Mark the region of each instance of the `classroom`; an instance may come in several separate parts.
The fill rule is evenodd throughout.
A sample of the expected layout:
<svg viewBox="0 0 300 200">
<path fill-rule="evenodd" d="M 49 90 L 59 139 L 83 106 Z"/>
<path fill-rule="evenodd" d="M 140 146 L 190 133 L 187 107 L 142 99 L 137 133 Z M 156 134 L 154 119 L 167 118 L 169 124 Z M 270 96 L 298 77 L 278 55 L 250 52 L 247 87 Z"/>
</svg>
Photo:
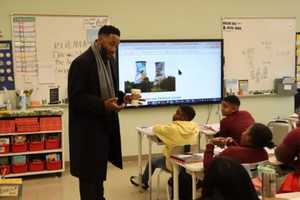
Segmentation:
<svg viewBox="0 0 300 200">
<path fill-rule="evenodd" d="M 257 199 L 261 196 L 267 199 L 300 199 L 300 179 L 298 174 L 300 154 L 300 13 L 300 2 L 296 0 L 254 0 L 250 1 L 238 0 L 191 0 L 187 1 L 171 0 L 157 1 L 134 0 L 120 1 L 114 0 L 106 1 L 100 0 L 76 1 L 0 0 L 0 199 L 49 200 L 87 200 L 106 199 L 119 200 L 160 199 L 247 199 L 243 194 L 251 199 Z M 218 181 L 212 181 L 208 187 L 209 173 L 224 181 L 246 181 L 248 185 L 236 183 L 239 187 L 228 188 L 231 192 L 222 194 L 228 187 L 216 186 Z M 226 162 L 237 168 L 231 177 L 222 164 Z M 285 187 L 292 179 L 299 183 L 292 188 Z M 245 175 L 245 180 L 229 178 L 239 177 L 238 172 Z M 154 168 L 158 168 L 151 177 L 144 178 Z M 215 191 L 221 187 L 215 196 L 208 196 L 209 191 Z M 266 184 L 266 180 L 273 183 L 276 178 L 276 184 Z M 218 164 L 222 166 L 218 177 Z M 225 132 L 225 126 L 233 129 Z M 146 168 L 148 162 L 153 163 Z"/>
</svg>

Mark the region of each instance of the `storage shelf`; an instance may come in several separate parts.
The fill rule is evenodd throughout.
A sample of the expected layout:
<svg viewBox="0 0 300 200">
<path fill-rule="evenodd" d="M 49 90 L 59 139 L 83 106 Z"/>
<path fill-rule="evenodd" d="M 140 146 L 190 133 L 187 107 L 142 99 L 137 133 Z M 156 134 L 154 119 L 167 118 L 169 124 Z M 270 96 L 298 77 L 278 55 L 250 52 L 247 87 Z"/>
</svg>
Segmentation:
<svg viewBox="0 0 300 200">
<path fill-rule="evenodd" d="M 6 137 L 10 137 L 20 135 L 24 135 L 28 136 L 33 135 L 45 135 L 53 133 L 58 133 L 60 142 L 60 147 L 53 149 L 44 149 L 40 151 L 29 151 L 14 153 L 12 152 L 0 154 L 0 158 L 6 158 L 6 157 L 10 158 L 13 156 L 17 156 L 21 155 L 25 156 L 30 157 L 30 155 L 42 155 L 44 156 L 48 154 L 55 153 L 60 154 L 61 156 L 62 168 L 57 170 L 46 170 L 33 172 L 29 171 L 24 173 L 11 173 L 4 177 L 8 178 L 13 177 L 20 177 L 34 175 L 50 174 L 61 173 L 65 171 L 65 167 L 64 165 L 65 161 L 64 150 L 64 126 L 63 122 L 64 118 L 63 108 L 36 108 L 34 109 L 28 109 L 24 111 L 19 110 L 5 111 L 0 111 L 0 120 L 15 120 L 15 118 L 32 117 L 39 117 L 37 118 L 46 117 L 60 117 L 60 126 L 55 127 L 50 124 L 46 124 L 45 123 L 46 127 L 42 126 L 41 128 L 46 129 L 57 128 L 58 130 L 37 131 L 25 132 L 16 132 L 16 130 L 22 130 L 20 129 L 12 129 L 12 132 L 0 133 L 0 138 Z M 12 166 L 12 160 L 7 164 Z"/>
<path fill-rule="evenodd" d="M 17 156 L 20 155 L 29 155 L 40 154 L 55 153 L 61 152 L 64 150 L 60 149 L 52 149 L 50 150 L 34 151 L 30 151 L 15 153 L 10 153 L 0 154 L 0 157 Z"/>
<path fill-rule="evenodd" d="M 30 132 L 22 132 L 18 133 L 20 132 L 8 133 L 0 133 L 0 138 L 1 136 L 5 136 L 20 135 L 29 135 L 38 134 L 42 134 L 57 133 L 61 133 L 64 131 L 60 130 L 53 130 L 51 131 L 46 131 Z"/>
<path fill-rule="evenodd" d="M 50 174 L 53 173 L 60 173 L 64 172 L 64 169 L 59 169 L 61 170 L 47 170 L 34 172 L 18 173 L 12 173 L 5 176 L 5 178 L 20 177 L 34 175 Z"/>
</svg>

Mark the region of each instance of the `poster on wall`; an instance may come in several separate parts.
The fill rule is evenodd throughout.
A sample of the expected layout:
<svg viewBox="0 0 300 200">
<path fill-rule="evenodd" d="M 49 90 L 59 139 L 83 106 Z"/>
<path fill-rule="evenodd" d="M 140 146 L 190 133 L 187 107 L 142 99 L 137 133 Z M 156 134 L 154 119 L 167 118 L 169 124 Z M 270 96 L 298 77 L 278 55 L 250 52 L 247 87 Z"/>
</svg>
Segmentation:
<svg viewBox="0 0 300 200">
<path fill-rule="evenodd" d="M 10 90 L 14 90 L 15 89 L 14 74 L 13 62 L 12 45 L 11 41 L 0 41 L 0 90 L 6 89 Z"/>
</svg>

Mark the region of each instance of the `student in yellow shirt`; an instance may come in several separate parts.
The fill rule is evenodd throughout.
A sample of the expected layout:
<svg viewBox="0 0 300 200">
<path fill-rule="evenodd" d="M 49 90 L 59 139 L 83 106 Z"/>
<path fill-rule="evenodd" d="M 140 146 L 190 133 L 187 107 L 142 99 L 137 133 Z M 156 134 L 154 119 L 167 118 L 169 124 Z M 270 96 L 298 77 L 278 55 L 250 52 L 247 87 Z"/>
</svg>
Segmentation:
<svg viewBox="0 0 300 200">
<path fill-rule="evenodd" d="M 169 124 L 165 125 L 155 125 L 153 128 L 154 133 L 165 145 L 164 151 L 164 155 L 152 159 L 152 175 L 156 168 L 160 168 L 171 171 L 172 168 L 168 160 L 172 151 L 175 146 L 179 146 L 196 144 L 199 131 L 199 127 L 196 123 L 192 122 L 196 114 L 194 109 L 190 106 L 182 105 L 178 107 L 176 112 L 173 116 L 173 122 Z M 148 188 L 149 174 L 149 162 L 144 171 L 142 179 L 142 186 L 145 190 Z M 135 176 L 131 176 L 130 180 L 133 185 L 138 186 L 138 178 Z"/>
</svg>

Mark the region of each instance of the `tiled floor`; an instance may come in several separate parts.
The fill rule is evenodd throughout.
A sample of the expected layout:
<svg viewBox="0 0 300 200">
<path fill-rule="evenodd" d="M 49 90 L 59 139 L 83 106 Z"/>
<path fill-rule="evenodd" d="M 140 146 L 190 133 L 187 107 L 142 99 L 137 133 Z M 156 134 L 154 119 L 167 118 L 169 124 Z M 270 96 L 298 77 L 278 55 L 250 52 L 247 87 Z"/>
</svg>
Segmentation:
<svg viewBox="0 0 300 200">
<path fill-rule="evenodd" d="M 80 200 L 79 195 L 78 183 L 77 179 L 71 176 L 69 172 L 66 172 L 62 177 L 50 176 L 42 177 L 26 178 L 24 181 L 23 199 L 26 200 Z M 105 186 L 105 196 L 107 200 L 144 200 L 148 199 L 148 192 L 142 193 L 138 191 L 136 187 L 132 186 L 129 180 L 129 176 L 137 174 L 137 161 L 128 161 L 124 163 L 124 169 L 120 170 L 112 166 L 109 167 L 108 177 Z M 165 189 L 168 175 L 164 174 L 162 177 L 161 188 L 161 198 L 162 200 L 166 199 L 166 194 Z M 153 195 L 156 197 L 156 174 L 153 179 L 154 183 Z"/>
</svg>

